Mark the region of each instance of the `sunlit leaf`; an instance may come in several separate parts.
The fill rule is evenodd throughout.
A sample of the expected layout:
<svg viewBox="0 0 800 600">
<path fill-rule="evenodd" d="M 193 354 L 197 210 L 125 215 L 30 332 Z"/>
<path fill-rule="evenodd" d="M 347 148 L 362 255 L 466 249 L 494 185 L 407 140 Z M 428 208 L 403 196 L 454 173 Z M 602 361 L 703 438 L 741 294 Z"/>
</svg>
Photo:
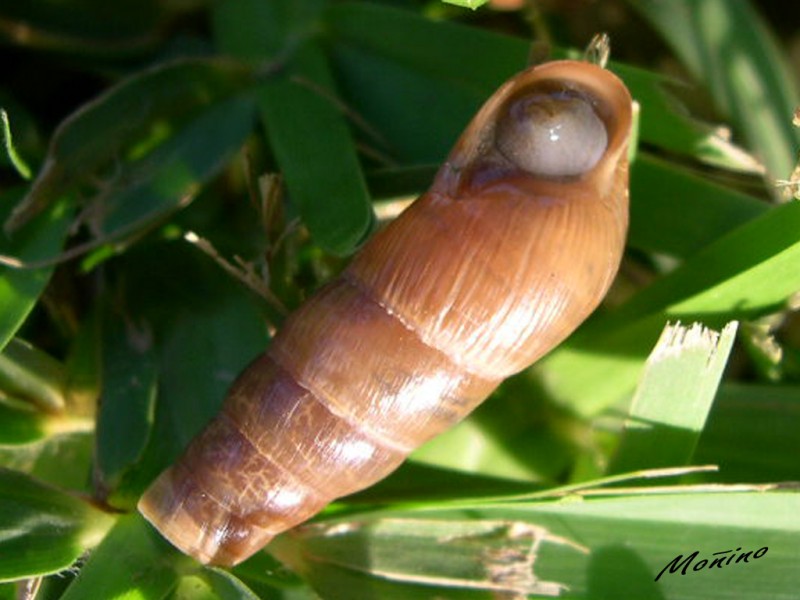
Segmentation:
<svg viewBox="0 0 800 600">
<path fill-rule="evenodd" d="M 53 573 L 66 569 L 89 547 L 101 537 L 111 524 L 111 518 L 92 507 L 87 503 L 20 473 L 0 468 L 0 555 L 3 559 L 0 563 L 0 581 L 4 581 Z"/>
<path fill-rule="evenodd" d="M 634 397 L 617 450 L 607 472 L 613 474 L 644 468 L 655 468 L 688 464 L 707 419 L 735 337 L 736 322 L 717 333 L 696 324 L 690 327 L 668 324 L 648 359 Z"/>
<path fill-rule="evenodd" d="M 61 598 L 65 600 L 81 600 L 93 598 L 139 598 L 148 599 L 162 598 L 177 585 L 181 571 L 188 570 L 189 560 L 172 547 L 137 514 L 119 518 L 112 529 L 82 567 L 77 577 Z"/>
</svg>

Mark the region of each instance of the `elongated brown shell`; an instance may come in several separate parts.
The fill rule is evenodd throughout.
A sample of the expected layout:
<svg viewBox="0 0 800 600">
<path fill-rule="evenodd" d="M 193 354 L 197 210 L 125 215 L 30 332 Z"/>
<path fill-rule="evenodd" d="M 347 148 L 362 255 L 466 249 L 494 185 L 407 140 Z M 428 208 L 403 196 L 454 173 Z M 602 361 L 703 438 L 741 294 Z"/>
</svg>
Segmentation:
<svg viewBox="0 0 800 600">
<path fill-rule="evenodd" d="M 367 487 L 392 472 L 412 450 L 467 416 L 504 378 L 529 366 L 570 334 L 598 305 L 612 282 L 621 259 L 627 226 L 627 147 L 631 122 L 631 100 L 625 86 L 611 73 L 587 63 L 563 61 L 545 64 L 516 75 L 492 96 L 467 127 L 428 191 L 359 252 L 344 273 L 291 315 L 264 355 L 254 361 L 235 381 L 218 416 L 192 442 L 182 457 L 153 483 L 139 502 L 139 509 L 175 546 L 205 563 L 233 565 L 250 556 L 278 534 L 310 518 L 334 499 Z"/>
</svg>

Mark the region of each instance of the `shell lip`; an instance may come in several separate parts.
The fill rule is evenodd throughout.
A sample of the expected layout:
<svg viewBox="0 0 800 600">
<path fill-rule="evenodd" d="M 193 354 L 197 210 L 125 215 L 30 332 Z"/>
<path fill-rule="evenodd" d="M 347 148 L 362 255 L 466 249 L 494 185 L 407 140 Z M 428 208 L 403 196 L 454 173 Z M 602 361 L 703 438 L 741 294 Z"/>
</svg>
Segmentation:
<svg viewBox="0 0 800 600">
<path fill-rule="evenodd" d="M 632 99 L 623 82 L 611 72 L 594 64 L 580 61 L 559 60 L 528 68 L 511 79 L 489 98 L 464 131 L 438 173 L 431 190 L 452 197 L 478 193 L 491 187 L 496 183 L 513 178 L 527 187 L 546 186 L 554 195 L 561 188 L 583 182 L 605 189 L 613 178 L 614 173 L 623 161 L 627 162 L 627 148 L 632 125 Z M 496 148 L 494 139 L 498 117 L 506 104 L 515 98 L 539 87 L 546 90 L 561 89 L 573 90 L 591 100 L 592 107 L 605 125 L 607 134 L 606 150 L 594 166 L 579 174 L 564 176 L 545 176 L 524 171 L 506 158 Z"/>
</svg>

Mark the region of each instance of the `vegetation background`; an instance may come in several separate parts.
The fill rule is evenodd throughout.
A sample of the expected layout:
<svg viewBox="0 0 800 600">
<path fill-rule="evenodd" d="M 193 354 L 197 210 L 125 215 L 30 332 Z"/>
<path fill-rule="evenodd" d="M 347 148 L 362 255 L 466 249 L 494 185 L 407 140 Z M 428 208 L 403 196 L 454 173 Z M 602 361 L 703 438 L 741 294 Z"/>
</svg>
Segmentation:
<svg viewBox="0 0 800 600">
<path fill-rule="evenodd" d="M 790 3 L 729 0 L 495 2 L 475 9 L 432 1 L 206 0 L 0 0 L 1 88 L 5 150 L 0 161 L 0 487 L 0 598 L 147 598 L 514 598 L 558 595 L 571 598 L 796 598 L 800 583 L 800 500 L 795 483 L 800 479 L 800 205 L 798 192 L 800 8 Z M 139 494 L 214 413 L 235 374 L 264 347 L 285 313 L 339 270 L 356 247 L 405 200 L 422 192 L 469 116 L 499 84 L 534 58 L 578 56 L 594 34 L 603 30 L 612 36 L 612 69 L 624 79 L 642 108 L 632 172 L 630 246 L 616 285 L 602 309 L 562 347 L 503 387 L 465 423 L 418 451 L 406 465 L 379 486 L 332 506 L 312 524 L 290 532 L 232 571 L 202 567 L 173 549 L 133 511 Z M 663 570 L 698 551 L 686 569 Z M 716 552 L 728 562 L 711 566 Z"/>
</svg>

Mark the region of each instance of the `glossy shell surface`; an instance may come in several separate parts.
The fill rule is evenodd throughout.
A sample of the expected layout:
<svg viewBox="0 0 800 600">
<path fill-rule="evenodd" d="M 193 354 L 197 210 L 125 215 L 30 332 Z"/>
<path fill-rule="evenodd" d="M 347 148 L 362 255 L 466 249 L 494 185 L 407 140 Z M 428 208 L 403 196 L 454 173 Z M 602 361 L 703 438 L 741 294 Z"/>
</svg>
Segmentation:
<svg viewBox="0 0 800 600">
<path fill-rule="evenodd" d="M 190 445 L 182 457 L 153 483 L 139 502 L 139 509 L 175 546 L 205 563 L 233 565 L 252 555 L 278 534 L 310 518 L 335 499 L 367 487 L 392 472 L 412 450 L 467 416 L 503 379 L 531 365 L 570 334 L 598 306 L 611 284 L 623 254 L 628 217 L 627 148 L 631 123 L 631 100 L 625 86 L 610 72 L 587 63 L 566 61 L 544 64 L 520 73 L 499 89 L 479 111 L 456 144 L 429 191 L 364 246 L 344 272 L 291 315 L 268 349 L 239 376 L 226 398 L 221 412 Z"/>
</svg>

